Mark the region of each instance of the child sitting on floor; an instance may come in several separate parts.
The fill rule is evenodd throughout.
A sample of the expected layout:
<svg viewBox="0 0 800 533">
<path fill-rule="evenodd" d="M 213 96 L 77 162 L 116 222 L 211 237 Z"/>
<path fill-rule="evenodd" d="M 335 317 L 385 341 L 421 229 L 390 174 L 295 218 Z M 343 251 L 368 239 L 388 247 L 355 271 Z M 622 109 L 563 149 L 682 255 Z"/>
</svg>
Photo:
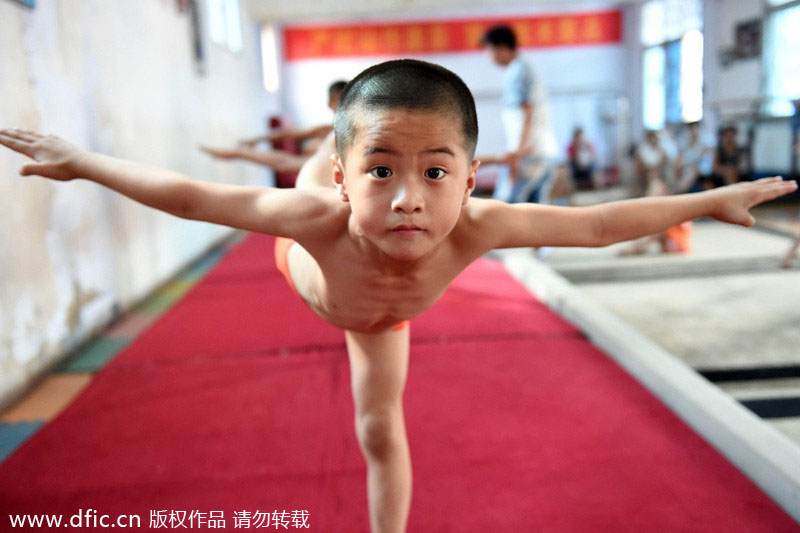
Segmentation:
<svg viewBox="0 0 800 533">
<path fill-rule="evenodd" d="M 691 221 L 684 221 L 679 224 L 672 226 L 657 234 L 638 239 L 620 252 L 620 255 L 641 255 L 646 253 L 651 243 L 658 242 L 662 253 L 685 254 L 689 254 L 692 250 L 691 241 L 693 228 Z M 669 195 L 670 191 L 662 179 L 656 177 L 650 180 L 646 196 L 660 196 Z"/>
<path fill-rule="evenodd" d="M 747 226 L 754 224 L 748 208 L 797 189 L 795 183 L 772 178 L 692 195 L 661 196 L 576 208 L 470 199 L 479 162 L 473 159 L 479 130 L 473 97 L 461 78 L 439 66 L 414 60 L 397 60 L 370 67 L 355 78 L 343 92 L 335 121 L 335 154 L 329 141 L 303 166 L 296 189 L 233 186 L 193 181 L 177 173 L 82 150 L 58 138 L 15 129 L 0 131 L 0 143 L 36 160 L 22 167 L 21 175 L 38 175 L 63 181 L 84 177 L 147 205 L 179 216 L 282 237 L 286 272 L 298 295 L 324 320 L 344 330 L 351 368 L 357 439 L 367 464 L 368 506 L 373 531 L 404 531 L 411 501 L 411 467 L 402 404 L 409 357 L 409 329 L 406 322 L 431 306 L 465 267 L 492 248 L 556 246 L 602 246 L 656 233 L 701 215 Z"/>
</svg>

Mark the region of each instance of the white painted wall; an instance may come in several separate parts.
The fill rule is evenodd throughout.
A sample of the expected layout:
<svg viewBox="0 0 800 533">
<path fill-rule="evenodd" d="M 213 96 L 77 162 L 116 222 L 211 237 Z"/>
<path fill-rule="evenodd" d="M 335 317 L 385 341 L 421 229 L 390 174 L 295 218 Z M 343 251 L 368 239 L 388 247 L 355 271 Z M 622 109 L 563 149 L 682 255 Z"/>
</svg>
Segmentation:
<svg viewBox="0 0 800 533">
<path fill-rule="evenodd" d="M 705 0 L 706 37 L 705 53 L 708 58 L 705 62 L 707 80 L 706 103 L 708 122 L 715 127 L 728 122 L 739 124 L 739 139 L 742 144 L 747 141 L 747 130 L 752 124 L 746 116 L 761 99 L 764 80 L 764 66 L 760 57 L 735 61 L 727 66 L 720 65 L 719 52 L 734 45 L 736 25 L 753 19 L 765 19 L 767 13 L 761 0 Z M 791 127 L 788 118 L 761 122 L 756 125 L 753 144 L 753 165 L 756 173 L 788 173 L 791 165 Z"/>
<path fill-rule="evenodd" d="M 704 29 L 704 54 L 703 63 L 704 85 L 704 117 L 705 131 L 710 140 L 714 142 L 716 129 L 727 122 L 739 125 L 739 143 L 744 144 L 747 140 L 747 131 L 751 122 L 747 116 L 761 97 L 764 72 L 761 58 L 739 59 L 724 67 L 720 61 L 720 53 L 734 45 L 736 25 L 756 18 L 764 20 L 766 13 L 762 0 L 703 0 Z M 756 173 L 788 173 L 790 166 L 791 129 L 789 119 L 779 119 L 759 123 L 756 127 L 753 151 L 753 163 Z M 626 48 L 631 58 L 627 83 L 628 91 L 631 96 L 634 138 L 639 139 L 642 133 L 642 117 L 641 57 L 643 49 L 639 43 L 640 27 L 640 7 L 635 4 L 625 7 Z"/>
<path fill-rule="evenodd" d="M 625 74 L 628 62 L 628 51 L 621 43 L 612 45 L 522 49 L 521 54 L 534 68 L 540 80 L 547 88 L 550 96 L 551 114 L 556 136 L 563 153 L 570 141 L 573 127 L 583 125 L 588 137 L 597 146 L 603 165 L 613 162 L 616 126 L 608 124 L 608 112 L 615 109 L 617 98 L 621 96 L 627 101 Z M 327 85 L 338 79 L 350 79 L 369 66 L 395 57 L 361 57 L 305 60 L 286 62 L 282 71 L 283 109 L 292 122 L 300 126 L 307 126 L 330 122 L 333 116 L 325 106 Z M 477 154 L 502 153 L 505 149 L 500 118 L 503 69 L 493 64 L 488 56 L 482 52 L 416 55 L 412 57 L 440 64 L 461 76 L 475 95 L 480 130 Z M 433 20 L 480 16 L 489 18 L 507 15 L 535 15 L 585 10 L 607 10 L 616 8 L 616 4 L 605 3 L 581 4 L 576 6 L 569 4 L 536 9 L 530 6 L 515 8 L 496 8 L 484 7 L 479 10 L 463 10 L 423 17 L 413 14 L 403 17 L 403 21 L 416 19 Z"/>
<path fill-rule="evenodd" d="M 256 24 L 244 21 L 244 49 L 236 55 L 204 40 L 207 74 L 198 75 L 192 58 L 189 15 L 178 13 L 173 1 L 108 2 L 103 0 L 39 0 L 34 10 L 9 1 L 0 3 L 0 124 L 59 134 L 84 147 L 123 158 L 140 160 L 177 170 L 200 180 L 254 184 L 264 182 L 265 171 L 250 165 L 214 162 L 196 150 L 197 143 L 224 145 L 263 129 L 263 117 L 278 104 L 269 100 L 261 87 Z M 0 403 L 6 403 L 38 374 L 112 318 L 115 307 L 129 307 L 227 232 L 225 228 L 186 221 L 145 208 L 88 182 L 54 183 L 37 178 L 22 178 L 16 173 L 24 158 L 3 148 L 0 153 Z"/>
<path fill-rule="evenodd" d="M 709 60 L 708 67 L 714 71 L 714 83 L 708 85 L 707 94 L 709 104 L 713 113 L 725 114 L 747 109 L 749 100 L 760 98 L 762 76 L 762 61 L 758 58 L 737 60 L 725 68 L 718 63 L 720 50 L 732 47 L 734 43 L 736 24 L 764 16 L 761 0 L 714 0 L 706 3 L 705 19 L 712 24 L 705 31 L 713 41 L 705 50 Z"/>
</svg>

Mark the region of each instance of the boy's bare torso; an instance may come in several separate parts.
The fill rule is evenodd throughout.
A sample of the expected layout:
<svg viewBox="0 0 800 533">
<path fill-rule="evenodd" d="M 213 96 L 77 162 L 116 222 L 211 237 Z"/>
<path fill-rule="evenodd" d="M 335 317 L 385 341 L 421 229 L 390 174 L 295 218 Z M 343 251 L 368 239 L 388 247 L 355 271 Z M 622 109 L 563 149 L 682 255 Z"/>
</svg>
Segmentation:
<svg viewBox="0 0 800 533">
<path fill-rule="evenodd" d="M 311 309 L 327 322 L 343 329 L 370 333 L 384 330 L 418 315 L 431 306 L 444 292 L 449 284 L 462 270 L 486 251 L 474 234 L 473 210 L 465 206 L 453 231 L 428 254 L 414 261 L 395 261 L 383 256 L 364 239 L 359 237 L 349 222 L 349 206 L 341 202 L 333 190 L 317 189 L 320 194 L 331 197 L 333 215 L 320 222 L 320 226 L 327 227 L 318 236 L 293 246 L 289 253 L 289 269 L 298 292 Z"/>
</svg>

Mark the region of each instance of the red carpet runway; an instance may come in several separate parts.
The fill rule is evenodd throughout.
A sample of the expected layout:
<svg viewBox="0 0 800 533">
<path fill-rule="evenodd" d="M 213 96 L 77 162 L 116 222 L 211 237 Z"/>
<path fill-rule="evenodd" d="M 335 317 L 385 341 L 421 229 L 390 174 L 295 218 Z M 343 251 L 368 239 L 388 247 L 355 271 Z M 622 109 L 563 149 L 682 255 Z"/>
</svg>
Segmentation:
<svg viewBox="0 0 800 533">
<path fill-rule="evenodd" d="M 0 465 L 0 531 L 10 530 L 8 514 L 59 514 L 68 517 L 90 508 L 107 515 L 138 515 L 144 528 L 157 515 L 170 527 L 222 518 L 227 527 L 264 525 L 265 515 L 284 519 L 278 530 L 303 529 L 325 532 L 367 531 L 365 468 L 354 435 L 347 363 L 342 333 L 321 322 L 295 297 L 272 263 L 272 237 L 253 235 L 231 251 L 204 280 L 97 375 L 87 390 L 66 410 Z M 412 322 L 412 355 L 405 401 L 414 472 L 414 492 L 409 527 L 411 532 L 644 531 L 800 531 L 800 527 L 746 478 L 571 326 L 536 301 L 498 265 L 483 259 L 470 267 L 432 309 Z"/>
</svg>

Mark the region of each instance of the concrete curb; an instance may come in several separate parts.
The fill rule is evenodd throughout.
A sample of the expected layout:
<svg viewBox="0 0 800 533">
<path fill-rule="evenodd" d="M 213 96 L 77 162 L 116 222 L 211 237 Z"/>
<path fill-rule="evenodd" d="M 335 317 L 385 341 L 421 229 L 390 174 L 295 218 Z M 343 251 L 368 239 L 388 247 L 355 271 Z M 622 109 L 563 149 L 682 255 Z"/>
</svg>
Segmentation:
<svg viewBox="0 0 800 533">
<path fill-rule="evenodd" d="M 773 255 L 761 255 L 742 257 L 711 259 L 698 259 L 690 261 L 635 262 L 625 263 L 602 261 L 596 261 L 579 266 L 575 265 L 564 265 L 559 267 L 559 274 L 573 283 L 586 283 L 647 280 L 671 278 L 694 277 L 709 277 L 723 275 L 760 272 L 777 272 L 782 259 L 779 254 Z"/>
<path fill-rule="evenodd" d="M 546 265 L 536 260 L 529 249 L 496 250 L 506 269 L 552 310 L 581 329 L 593 343 L 608 354 L 726 457 L 796 520 L 800 523 L 800 447 L 745 408 L 728 395 L 707 381 L 688 366 L 586 295 Z"/>
</svg>

